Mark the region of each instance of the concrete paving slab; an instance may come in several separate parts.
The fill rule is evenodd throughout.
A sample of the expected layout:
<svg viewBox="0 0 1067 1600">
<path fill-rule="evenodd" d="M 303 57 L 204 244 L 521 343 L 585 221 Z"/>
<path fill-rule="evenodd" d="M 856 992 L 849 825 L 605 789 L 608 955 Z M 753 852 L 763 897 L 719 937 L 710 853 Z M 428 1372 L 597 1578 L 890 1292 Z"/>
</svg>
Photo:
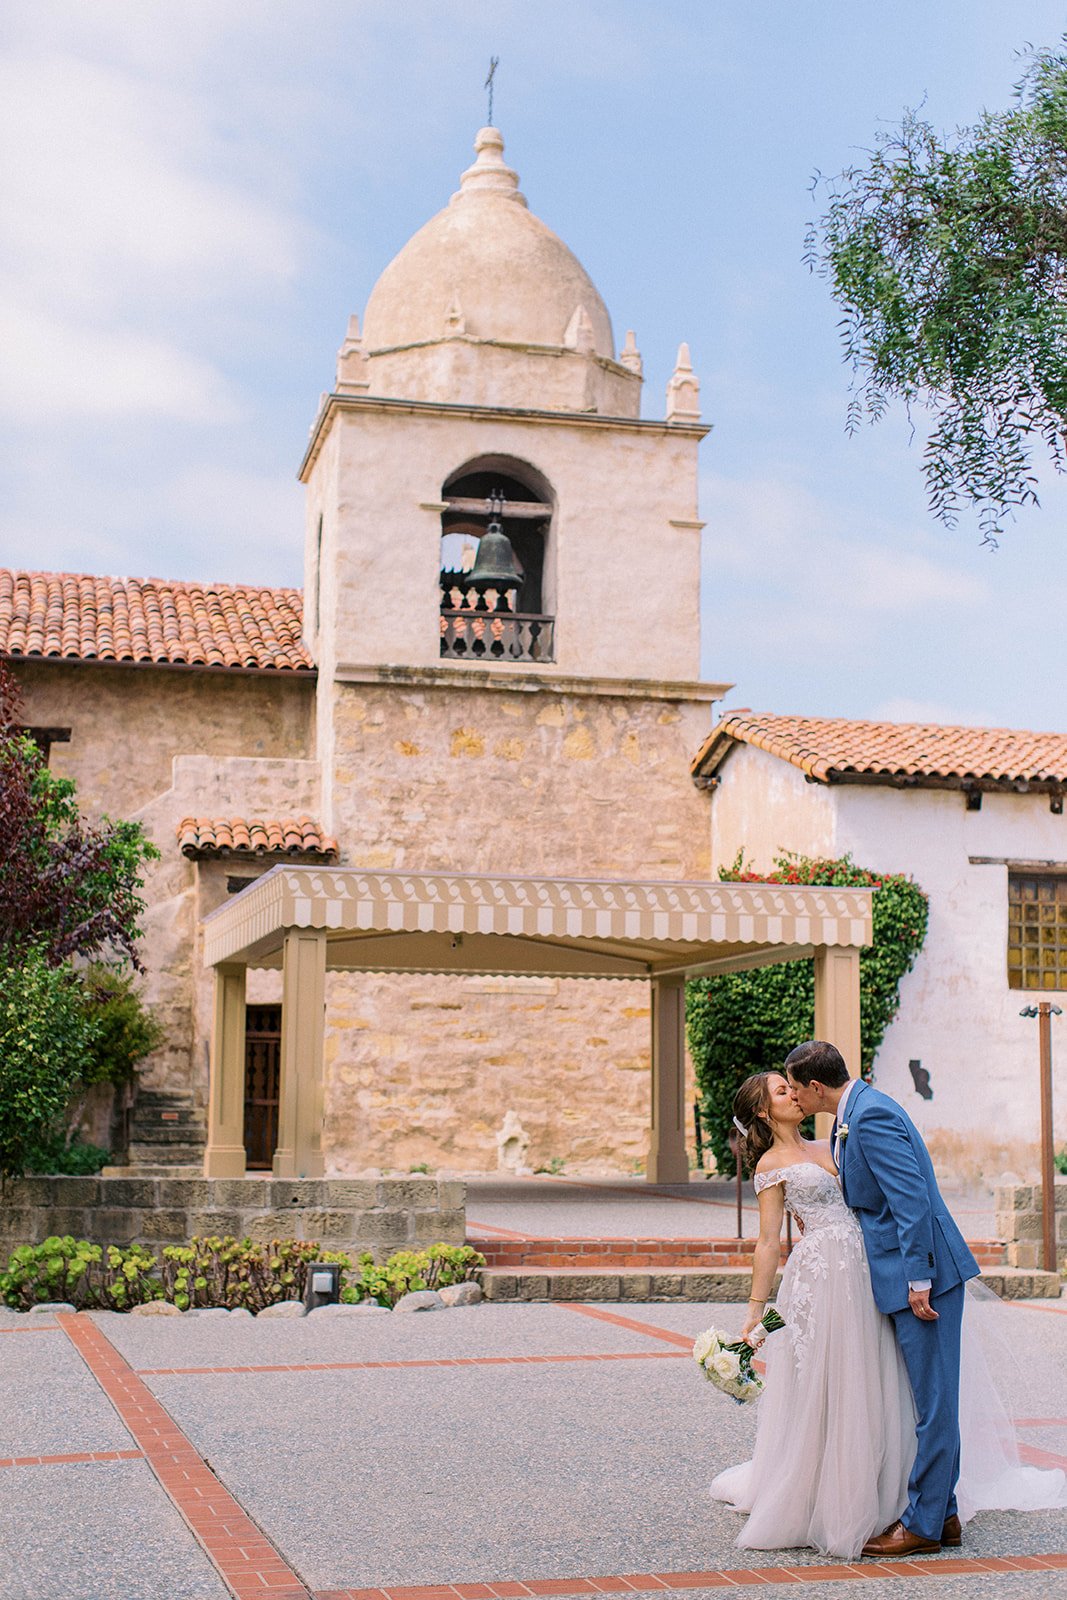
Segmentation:
<svg viewBox="0 0 1067 1600">
<path fill-rule="evenodd" d="M 169 1319 L 151 1324 L 112 1314 L 95 1314 L 98 1324 L 135 1369 L 203 1365 L 222 1366 L 274 1363 L 426 1359 L 645 1350 L 653 1347 L 647 1337 L 609 1323 L 583 1318 L 552 1305 L 482 1305 L 474 1307 L 457 1307 L 427 1315 L 276 1320 Z"/>
<path fill-rule="evenodd" d="M 477 1234 L 479 1223 L 538 1236 L 594 1237 L 664 1237 L 687 1238 L 733 1237 L 736 1232 L 736 1205 L 732 1181 L 705 1180 L 695 1175 L 687 1185 L 649 1187 L 643 1178 L 573 1179 L 543 1175 L 524 1179 L 471 1177 L 467 1181 L 468 1233 Z M 968 1239 L 995 1238 L 995 1217 L 992 1191 L 945 1189 L 946 1202 Z M 749 1181 L 743 1188 L 744 1234 L 751 1239 L 758 1233 L 756 1203 Z"/>
<path fill-rule="evenodd" d="M 228 1590 L 143 1461 L 106 1464 L 55 1465 L 3 1470 L 0 1494 L 0 1600 L 226 1600 Z"/>
<path fill-rule="evenodd" d="M 131 1448 L 132 1440 L 108 1400 L 64 1335 L 59 1330 L 45 1334 L 6 1334 L 0 1337 L 0 1458 L 28 1455 L 79 1453 Z"/>
</svg>

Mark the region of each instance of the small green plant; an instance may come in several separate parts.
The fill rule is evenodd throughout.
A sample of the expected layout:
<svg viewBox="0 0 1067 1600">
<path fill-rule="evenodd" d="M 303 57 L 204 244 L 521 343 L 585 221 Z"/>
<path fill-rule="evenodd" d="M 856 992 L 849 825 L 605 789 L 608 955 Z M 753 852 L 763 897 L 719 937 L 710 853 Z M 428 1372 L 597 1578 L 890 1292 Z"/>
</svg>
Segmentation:
<svg viewBox="0 0 1067 1600">
<path fill-rule="evenodd" d="M 359 1259 L 359 1275 L 355 1282 L 344 1287 L 341 1296 L 343 1302 L 355 1304 L 368 1299 L 390 1308 L 406 1293 L 426 1289 L 436 1289 L 472 1278 L 485 1264 L 485 1257 L 469 1246 L 452 1246 L 439 1243 L 420 1251 L 399 1251 L 382 1264 L 376 1264 L 369 1253 L 363 1253 Z"/>
<path fill-rule="evenodd" d="M 415 1175 L 429 1175 L 431 1170 L 428 1163 L 423 1162 L 409 1167 L 409 1173 Z"/>
<path fill-rule="evenodd" d="M 13 1252 L 5 1272 L 0 1273 L 0 1297 L 7 1306 L 24 1311 L 41 1302 L 65 1300 L 80 1310 L 103 1309 L 123 1311 L 134 1305 L 161 1298 L 163 1288 L 155 1274 L 158 1259 L 142 1246 L 119 1247 L 95 1245 L 66 1236 L 54 1236 L 35 1246 L 21 1246 Z"/>
<path fill-rule="evenodd" d="M 1067 1146 L 1055 1153 L 1054 1162 L 1056 1171 L 1062 1175 L 1067 1175 Z"/>
<path fill-rule="evenodd" d="M 111 1153 L 108 1149 L 77 1140 L 68 1146 L 63 1134 L 53 1134 L 29 1146 L 25 1153 L 25 1171 L 34 1174 L 79 1176 L 96 1174 L 111 1160 Z"/>
<path fill-rule="evenodd" d="M 303 1298 L 309 1264 L 318 1261 L 335 1263 L 350 1271 L 352 1263 L 347 1254 L 325 1251 L 312 1241 L 276 1240 L 264 1245 L 245 1239 L 211 1236 L 194 1238 L 188 1246 L 169 1245 L 162 1251 L 162 1295 L 183 1310 L 205 1307 L 245 1308 L 255 1313 L 281 1300 Z"/>
<path fill-rule="evenodd" d="M 537 1166 L 534 1170 L 536 1174 L 558 1175 L 564 1170 L 566 1162 L 564 1158 L 557 1156 L 551 1156 L 544 1164 Z"/>
</svg>

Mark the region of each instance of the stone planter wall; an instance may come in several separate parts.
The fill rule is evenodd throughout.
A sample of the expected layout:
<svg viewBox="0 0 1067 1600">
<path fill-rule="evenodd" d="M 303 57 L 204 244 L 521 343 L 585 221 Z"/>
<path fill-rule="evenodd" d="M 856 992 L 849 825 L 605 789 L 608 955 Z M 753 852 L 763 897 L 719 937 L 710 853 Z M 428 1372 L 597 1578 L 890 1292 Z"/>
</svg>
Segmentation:
<svg viewBox="0 0 1067 1600">
<path fill-rule="evenodd" d="M 1043 1266 L 1042 1190 L 1038 1183 L 998 1186 L 995 1192 L 996 1224 L 998 1237 L 1005 1241 L 1008 1266 L 1035 1270 Z M 1061 1271 L 1067 1264 L 1067 1177 L 1057 1177 L 1055 1184 L 1055 1214 L 1057 1257 Z"/>
<path fill-rule="evenodd" d="M 354 1252 L 370 1250 L 379 1261 L 401 1248 L 420 1248 L 438 1242 L 462 1244 L 465 1238 L 465 1182 L 428 1177 L 335 1179 L 282 1181 L 266 1175 L 231 1179 L 176 1177 L 28 1177 L 8 1183 L 0 1200 L 0 1266 L 17 1244 L 35 1244 L 52 1235 L 70 1235 L 96 1243 L 123 1245 L 137 1242 L 152 1246 L 187 1242 L 195 1235 L 231 1235 L 263 1243 L 279 1237 L 314 1240 L 329 1248 Z"/>
</svg>

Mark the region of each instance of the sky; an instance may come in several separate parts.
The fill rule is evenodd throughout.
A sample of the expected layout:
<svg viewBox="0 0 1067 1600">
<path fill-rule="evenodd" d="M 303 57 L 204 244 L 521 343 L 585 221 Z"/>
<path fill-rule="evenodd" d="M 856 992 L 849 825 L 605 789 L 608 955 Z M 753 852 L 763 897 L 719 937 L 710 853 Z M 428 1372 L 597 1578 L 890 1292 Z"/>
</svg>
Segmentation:
<svg viewBox="0 0 1067 1600">
<path fill-rule="evenodd" d="M 613 316 L 617 345 L 632 326 L 645 361 L 644 416 L 659 417 L 679 341 L 688 341 L 712 432 L 702 447 L 703 676 L 736 684 L 725 705 L 773 712 L 1064 729 L 1067 482 L 1043 473 L 1040 508 L 1023 514 L 991 551 L 972 522 L 948 532 L 926 512 L 920 450 L 902 413 L 846 438 L 847 384 L 828 287 L 801 262 L 813 174 L 841 171 L 913 105 L 947 131 L 1009 101 L 1024 46 L 1054 43 L 1067 26 L 1067 7 L 1038 0 L 895 0 L 891 8 L 827 0 L 404 0 L 156 0 L 5 0 L 0 22 L 0 564 L 41 569 L 269 584 L 302 582 L 302 492 L 295 474 L 350 311 L 361 313 L 378 274 L 408 237 L 449 199 L 484 117 L 488 57 L 498 55 L 495 117 L 532 208 L 567 241 L 595 280 Z"/>
</svg>

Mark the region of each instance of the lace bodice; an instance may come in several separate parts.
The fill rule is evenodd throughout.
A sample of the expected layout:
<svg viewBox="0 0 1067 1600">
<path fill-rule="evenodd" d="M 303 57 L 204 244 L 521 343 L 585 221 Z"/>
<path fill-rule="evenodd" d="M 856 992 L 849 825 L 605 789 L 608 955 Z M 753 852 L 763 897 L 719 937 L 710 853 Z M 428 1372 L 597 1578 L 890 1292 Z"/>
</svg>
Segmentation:
<svg viewBox="0 0 1067 1600">
<path fill-rule="evenodd" d="M 858 1231 L 858 1224 L 844 1200 L 838 1179 L 815 1161 L 803 1161 L 755 1175 L 754 1185 L 757 1194 L 770 1185 L 783 1184 L 787 1209 L 802 1223 L 805 1235 L 831 1226 L 843 1224 Z"/>
</svg>

